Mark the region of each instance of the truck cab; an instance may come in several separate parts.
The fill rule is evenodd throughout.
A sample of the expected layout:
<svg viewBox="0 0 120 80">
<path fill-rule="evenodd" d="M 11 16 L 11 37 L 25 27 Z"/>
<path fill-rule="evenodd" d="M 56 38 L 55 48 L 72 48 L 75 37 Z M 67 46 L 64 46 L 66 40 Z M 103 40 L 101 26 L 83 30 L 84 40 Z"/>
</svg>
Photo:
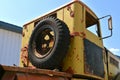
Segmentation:
<svg viewBox="0 0 120 80">
<path fill-rule="evenodd" d="M 80 1 L 75 0 L 63 6 L 41 16 L 27 23 L 23 26 L 23 34 L 21 50 L 20 63 L 20 67 L 32 67 L 36 68 L 49 69 L 54 70 L 52 69 L 57 69 L 60 71 L 66 72 L 71 74 L 75 77 L 83 79 L 105 80 L 109 80 L 109 75 L 108 77 L 109 72 L 110 74 L 112 73 L 107 71 L 111 68 L 109 68 L 109 64 L 108 62 L 106 63 L 107 60 L 106 49 L 104 48 L 103 41 L 102 33 L 100 23 L 100 19 L 102 19 L 103 18 L 98 18 L 96 15 L 90 8 Z M 108 23 L 109 21 L 109 29 L 112 30 L 112 26 L 111 22 L 112 18 L 110 17 Z M 119 68 L 115 70 L 115 73 L 118 74 L 120 70 Z M 105 37 L 106 38 L 110 36 Z"/>
</svg>

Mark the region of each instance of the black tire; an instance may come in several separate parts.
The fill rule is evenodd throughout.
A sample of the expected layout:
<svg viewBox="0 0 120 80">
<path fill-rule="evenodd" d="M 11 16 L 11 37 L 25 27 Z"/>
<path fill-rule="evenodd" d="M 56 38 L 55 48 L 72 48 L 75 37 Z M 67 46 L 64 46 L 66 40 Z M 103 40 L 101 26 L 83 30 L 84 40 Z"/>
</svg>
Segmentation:
<svg viewBox="0 0 120 80">
<path fill-rule="evenodd" d="M 70 39 L 70 35 L 69 30 L 66 24 L 62 21 L 58 19 L 50 17 L 49 17 L 47 18 L 46 18 L 40 21 L 35 27 L 35 28 L 32 33 L 30 39 L 28 47 L 28 56 L 30 61 L 35 67 L 45 69 L 51 69 L 58 68 L 63 60 L 63 59 L 65 56 L 69 47 Z"/>
</svg>

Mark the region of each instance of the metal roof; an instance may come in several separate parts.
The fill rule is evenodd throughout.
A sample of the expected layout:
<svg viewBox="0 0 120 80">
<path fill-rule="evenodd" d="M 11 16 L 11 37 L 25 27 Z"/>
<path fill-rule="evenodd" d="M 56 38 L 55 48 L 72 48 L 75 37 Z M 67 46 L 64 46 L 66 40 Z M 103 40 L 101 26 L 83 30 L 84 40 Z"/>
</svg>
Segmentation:
<svg viewBox="0 0 120 80">
<path fill-rule="evenodd" d="M 11 31 L 18 33 L 22 33 L 22 27 L 18 26 L 8 23 L 1 21 L 0 22 L 0 29 L 3 29 Z"/>
</svg>

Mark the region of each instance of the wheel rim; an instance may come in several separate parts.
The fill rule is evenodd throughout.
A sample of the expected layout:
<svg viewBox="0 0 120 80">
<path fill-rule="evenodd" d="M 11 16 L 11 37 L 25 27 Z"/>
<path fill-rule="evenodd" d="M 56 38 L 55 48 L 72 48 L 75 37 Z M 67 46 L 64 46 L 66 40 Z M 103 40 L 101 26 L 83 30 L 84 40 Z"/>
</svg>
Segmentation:
<svg viewBox="0 0 120 80">
<path fill-rule="evenodd" d="M 46 25 L 44 26 L 39 30 L 35 40 L 35 46 L 34 50 L 35 48 L 35 53 L 34 53 L 36 57 L 41 58 L 43 58 L 47 56 L 47 54 L 48 56 L 51 51 L 54 45 L 55 41 L 55 34 L 53 30 L 49 25 Z"/>
</svg>

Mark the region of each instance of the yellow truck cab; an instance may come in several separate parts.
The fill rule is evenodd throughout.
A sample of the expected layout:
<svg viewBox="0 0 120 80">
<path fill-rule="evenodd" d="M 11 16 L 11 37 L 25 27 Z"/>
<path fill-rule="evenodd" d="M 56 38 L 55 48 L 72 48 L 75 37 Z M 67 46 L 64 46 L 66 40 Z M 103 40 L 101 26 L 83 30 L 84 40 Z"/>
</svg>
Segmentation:
<svg viewBox="0 0 120 80">
<path fill-rule="evenodd" d="M 27 23 L 23 26 L 22 41 L 20 60 L 20 67 L 33 68 L 34 70 L 39 69 L 41 69 L 46 70 L 44 69 L 67 73 L 66 74 L 66 75 L 70 74 L 69 75 L 67 79 L 54 79 L 57 80 L 86 80 L 113 80 L 111 79 L 119 80 L 120 74 L 119 75 L 120 70 L 120 66 L 119 65 L 120 59 L 118 58 L 105 48 L 104 47 L 103 43 L 103 39 L 106 38 L 110 37 L 112 34 L 112 17 L 108 15 L 101 18 L 98 18 L 94 12 L 86 5 L 80 1 L 76 0 L 65 5 L 39 17 Z M 109 17 L 108 21 L 109 27 L 110 32 L 111 30 L 111 35 L 106 37 L 102 37 L 102 33 L 100 23 L 100 19 L 105 18 L 105 17 Z M 96 31 L 92 31 L 94 30 L 92 28 L 96 29 Z"/>
<path fill-rule="evenodd" d="M 100 19 L 107 17 L 109 17 L 108 21 L 109 25 L 109 29 L 111 30 L 111 35 L 112 33 L 112 17 L 110 16 L 109 15 L 101 18 L 98 18 L 92 10 L 83 3 L 81 1 L 75 0 L 59 8 L 33 20 L 25 24 L 24 27 L 23 32 L 22 47 L 20 65 L 21 67 L 28 66 L 33 66 L 39 68 L 48 69 L 52 69 L 56 68 L 62 71 L 72 74 L 77 77 L 84 78 L 84 77 L 89 78 L 104 80 L 109 80 L 108 70 L 109 66 L 107 65 L 110 63 L 106 63 L 108 56 L 106 56 L 107 52 L 105 48 L 104 49 L 102 33 L 100 23 Z M 116 74 L 115 75 L 119 74 L 120 69 L 118 65 L 117 72 L 115 69 Z M 97 29 L 94 32 L 92 28 Z M 25 55 L 27 58 L 26 60 L 24 57 Z M 103 37 L 105 38 L 109 37 L 108 35 L 107 37 Z"/>
</svg>

